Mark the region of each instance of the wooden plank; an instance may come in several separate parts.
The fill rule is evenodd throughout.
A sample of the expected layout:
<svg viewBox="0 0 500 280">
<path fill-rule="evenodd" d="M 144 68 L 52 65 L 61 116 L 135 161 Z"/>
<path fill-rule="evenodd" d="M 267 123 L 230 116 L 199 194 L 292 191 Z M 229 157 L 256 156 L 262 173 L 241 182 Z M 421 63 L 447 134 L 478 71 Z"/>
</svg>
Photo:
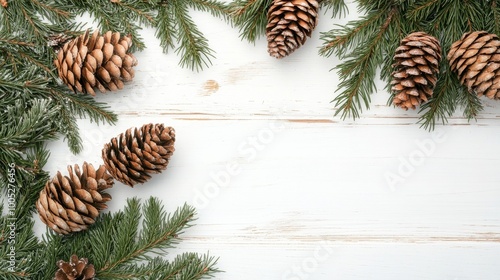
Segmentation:
<svg viewBox="0 0 500 280">
<path fill-rule="evenodd" d="M 459 111 L 450 118 L 450 125 L 439 126 L 432 134 L 418 127 L 418 111 L 402 111 L 386 105 L 388 96 L 381 81 L 377 81 L 378 92 L 372 96 L 371 110 L 363 112 L 361 118 L 355 121 L 333 117 L 335 109 L 331 103 L 339 83 L 338 76 L 329 70 L 339 63 L 339 59 L 318 57 L 319 33 L 353 18 L 335 19 L 323 16 L 312 38 L 292 56 L 282 60 L 274 60 L 267 55 L 265 38 L 252 45 L 239 39 L 237 30 L 203 13 L 197 13 L 195 18 L 218 54 L 212 67 L 199 73 L 177 67 L 178 59 L 174 54 L 163 54 L 152 29 L 144 29 L 143 36 L 149 44 L 145 51 L 136 55 L 139 60 L 135 79 L 123 91 L 96 96 L 97 101 L 106 102 L 120 117 L 116 126 L 90 124 L 87 120 L 79 120 L 85 150 L 79 155 L 71 155 L 62 140 L 49 144 L 52 155 L 46 169 L 53 174 L 58 170 L 65 171 L 68 164 L 90 162 L 99 165 L 102 146 L 111 138 L 131 127 L 151 122 L 174 126 L 177 133 L 176 151 L 167 170 L 144 185 L 130 188 L 118 183 L 110 192 L 113 197 L 109 211 L 121 210 L 127 198 L 158 196 L 170 212 L 186 202 L 198 207 L 198 221 L 182 235 L 183 242 L 167 258 L 184 251 L 210 252 L 215 256 L 220 256 L 219 267 L 226 271 L 215 279 L 423 279 L 448 280 L 497 279 L 500 271 L 497 259 L 500 249 L 500 195 L 498 167 L 500 163 L 500 121 L 497 102 L 485 100 L 485 111 L 479 114 L 477 122 L 468 123 Z M 39 235 L 46 229 L 36 218 Z"/>
<path fill-rule="evenodd" d="M 497 186 L 500 176 L 496 170 L 500 160 L 498 156 L 500 147 L 496 143 L 500 133 L 487 127 L 469 126 L 446 127 L 431 134 L 425 133 L 415 126 L 342 126 L 319 122 L 300 122 L 284 120 L 213 121 L 187 120 L 147 117 L 140 118 L 122 117 L 117 127 L 98 127 L 82 121 L 81 126 L 90 145 L 81 156 L 72 156 L 62 150 L 64 145 L 54 142 L 52 159 L 47 167 L 53 174 L 57 170 L 65 170 L 66 163 L 87 161 L 100 163 L 100 147 L 112 137 L 129 127 L 147 122 L 163 122 L 176 128 L 177 136 L 176 151 L 167 171 L 142 186 L 131 189 L 118 183 L 112 191 L 111 209 L 119 209 L 128 196 L 158 196 L 172 207 L 187 202 L 198 206 L 200 215 L 198 227 L 202 228 L 199 238 L 258 239 L 266 238 L 275 239 L 316 241 L 325 238 L 332 238 L 349 242 L 430 242 L 443 241 L 498 242 L 500 233 L 498 213 L 500 206 L 500 190 Z M 473 135 L 485 135 L 467 145 Z"/>
</svg>

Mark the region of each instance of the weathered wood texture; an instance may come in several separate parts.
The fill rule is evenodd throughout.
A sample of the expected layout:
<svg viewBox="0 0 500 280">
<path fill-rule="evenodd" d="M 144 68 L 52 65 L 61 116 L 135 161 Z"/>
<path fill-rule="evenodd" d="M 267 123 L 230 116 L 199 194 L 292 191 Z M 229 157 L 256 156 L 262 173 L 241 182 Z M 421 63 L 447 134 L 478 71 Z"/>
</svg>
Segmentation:
<svg viewBox="0 0 500 280">
<path fill-rule="evenodd" d="M 71 164 L 87 161 L 99 164 L 102 145 L 129 127 L 151 122 L 159 122 L 175 127 L 177 132 L 176 151 L 166 172 L 156 176 L 148 183 L 133 189 L 120 184 L 112 189 L 111 211 L 121 209 L 127 197 L 159 196 L 170 211 L 186 202 L 198 207 L 198 221 L 183 236 L 184 240 L 175 252 L 198 251 L 220 256 L 219 267 L 227 272 L 218 275 L 217 279 L 428 279 L 442 280 L 497 279 L 500 274 L 500 171 L 500 128 L 500 103 L 487 101 L 485 110 L 470 124 L 457 113 L 448 126 L 438 126 L 433 134 L 419 128 L 417 112 L 407 112 L 386 106 L 388 94 L 378 82 L 380 91 L 373 95 L 372 108 L 355 121 L 336 118 L 331 102 L 339 82 L 336 73 L 329 71 L 339 60 L 318 56 L 319 32 L 328 30 L 335 23 L 346 22 L 323 16 L 313 36 L 302 48 L 286 59 L 277 60 L 267 56 L 264 38 L 253 45 L 239 39 L 237 31 L 220 21 L 203 14 L 196 14 L 196 20 L 209 38 L 217 56 L 212 67 L 199 73 L 180 68 L 175 53 L 163 55 L 152 30 L 143 31 L 149 49 L 137 54 L 139 63 L 135 80 L 122 91 L 96 97 L 120 114 L 117 126 L 96 125 L 84 120 L 79 121 L 86 149 L 79 155 L 71 155 L 62 141 L 50 144 L 52 155 L 47 168 L 53 174 Z"/>
</svg>

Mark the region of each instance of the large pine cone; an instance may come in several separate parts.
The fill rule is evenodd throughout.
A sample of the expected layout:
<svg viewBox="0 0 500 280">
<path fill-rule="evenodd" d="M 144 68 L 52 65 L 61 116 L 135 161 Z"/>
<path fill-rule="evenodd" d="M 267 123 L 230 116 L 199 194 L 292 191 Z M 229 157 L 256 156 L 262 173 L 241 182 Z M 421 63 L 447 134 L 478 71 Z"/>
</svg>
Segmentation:
<svg viewBox="0 0 500 280">
<path fill-rule="evenodd" d="M 77 255 L 72 255 L 69 262 L 66 262 L 62 260 L 58 261 L 57 265 L 59 268 L 55 275 L 54 280 L 93 280 L 95 275 L 95 269 L 93 265 L 88 263 L 88 258 L 78 258 Z"/>
<path fill-rule="evenodd" d="M 102 92 L 119 90 L 123 88 L 124 82 L 131 81 L 134 76 L 133 66 L 137 65 L 137 59 L 128 51 L 132 44 L 132 40 L 129 36 L 121 37 L 119 32 L 112 33 L 111 30 L 101 36 L 97 30 L 89 38 L 89 30 L 86 33 L 65 44 L 58 54 L 57 58 L 54 62 L 58 70 L 59 76 L 62 80 L 72 91 L 86 93 L 90 94 L 94 96 L 97 89 Z"/>
<path fill-rule="evenodd" d="M 450 64 L 451 70 L 457 73 L 461 84 L 466 86 L 470 93 L 475 93 L 479 96 L 485 95 L 491 99 L 500 99 L 500 41 L 498 36 L 494 34 L 490 34 L 485 31 L 469 32 L 464 34 L 461 39 L 453 43 L 448 54 L 448 59 Z"/>
<path fill-rule="evenodd" d="M 396 49 L 395 60 L 392 84 L 392 88 L 394 95 L 393 104 L 406 110 L 410 108 L 414 109 L 420 104 L 427 101 L 432 95 L 437 81 L 437 75 L 439 72 L 439 65 L 441 58 L 441 47 L 439 41 L 434 37 L 423 32 L 415 32 L 410 34 L 401 41 L 401 45 Z"/>
<path fill-rule="evenodd" d="M 268 11 L 267 17 L 268 21 L 266 28 L 266 33 L 268 44 L 268 51 L 271 56 L 278 58 L 283 58 L 290 54 L 305 43 L 306 39 L 310 36 L 317 24 L 318 12 L 319 4 L 317 0 L 274 0 Z"/>
<path fill-rule="evenodd" d="M 90 225 L 94 223 L 101 210 L 106 208 L 106 202 L 111 200 L 111 196 L 103 191 L 113 186 L 114 182 L 113 178 L 106 172 L 106 167 L 100 166 L 96 171 L 93 166 L 84 162 L 81 171 L 78 165 L 74 165 L 74 173 L 72 167 L 68 166 L 69 177 L 62 175 L 59 171 L 53 179 L 48 181 L 40 193 L 36 206 L 41 220 L 54 231 L 61 234 L 67 234 L 84 230 Z"/>
<path fill-rule="evenodd" d="M 175 135 L 175 130 L 171 127 L 166 127 L 162 124 L 147 124 L 139 128 L 134 128 L 127 129 L 125 133 L 120 134 L 105 145 L 102 151 L 102 155 L 105 165 L 112 176 L 117 180 L 132 187 L 136 184 L 146 182 L 152 176 L 149 174 L 159 173 L 166 168 L 174 151 Z"/>
</svg>

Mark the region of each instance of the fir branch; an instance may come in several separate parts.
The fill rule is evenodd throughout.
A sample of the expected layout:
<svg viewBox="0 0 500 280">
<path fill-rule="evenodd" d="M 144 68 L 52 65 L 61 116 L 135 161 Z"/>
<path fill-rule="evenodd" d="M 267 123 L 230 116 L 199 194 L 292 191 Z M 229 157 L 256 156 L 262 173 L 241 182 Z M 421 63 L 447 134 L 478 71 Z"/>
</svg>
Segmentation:
<svg viewBox="0 0 500 280">
<path fill-rule="evenodd" d="M 44 141 L 55 139 L 54 131 L 51 125 L 52 120 L 56 117 L 60 108 L 51 104 L 49 100 L 39 99 L 34 99 L 30 104 L 17 99 L 13 106 L 7 106 L 1 116 L 3 125 L 0 128 L 0 146 L 5 147 L 10 147 L 14 149 L 20 150 L 28 148 Z"/>
<path fill-rule="evenodd" d="M 167 1 L 161 1 L 158 6 L 158 13 L 156 18 L 157 24 L 156 36 L 160 39 L 164 52 L 168 52 L 172 48 L 176 47 L 175 52 L 181 56 L 179 64 L 182 67 L 186 67 L 193 70 L 199 71 L 212 64 L 211 59 L 215 57 L 214 52 L 209 46 L 208 41 L 193 20 L 189 14 L 189 8 L 191 8 L 205 12 L 209 12 L 214 16 L 227 19 L 229 14 L 227 6 L 215 0 L 171 0 Z"/>
<path fill-rule="evenodd" d="M 62 107 L 59 112 L 57 121 L 54 124 L 59 132 L 64 136 L 64 139 L 68 141 L 68 145 L 72 153 L 77 154 L 81 152 L 83 148 L 82 141 L 78 128 L 77 121 L 75 117 L 69 109 L 69 108 Z"/>
<path fill-rule="evenodd" d="M 56 3 L 53 1 L 46 1 L 42 3 L 38 1 L 12 1 L 9 5 L 8 9 L 0 9 L 0 23 L 1 29 L 8 31 L 11 34 L 21 34 L 26 38 L 41 45 L 45 43 L 47 36 L 58 26 L 70 27 L 71 14 L 67 6 Z"/>
<path fill-rule="evenodd" d="M 177 29 L 179 47 L 176 49 L 176 53 L 180 55 L 181 59 L 179 63 L 181 67 L 187 67 L 198 71 L 203 69 L 204 66 L 208 66 L 212 63 L 210 59 L 215 57 L 214 52 L 208 45 L 208 41 L 199 30 L 188 13 L 188 8 L 187 3 L 183 0 L 171 0 L 174 17 L 177 19 Z"/>
<path fill-rule="evenodd" d="M 182 275 L 184 279 L 195 279 L 212 278 L 216 272 L 221 272 L 217 269 L 213 267 L 217 264 L 217 259 L 214 258 L 207 255 L 203 256 L 193 253 L 184 253 L 184 254 L 177 256 L 170 266 L 169 270 L 162 274 L 160 279 L 172 279 L 170 280 L 178 279 L 179 276 Z"/>
<path fill-rule="evenodd" d="M 73 254 L 89 258 L 89 262 L 93 264 L 96 270 L 96 278 L 103 280 L 130 279 L 203 279 L 212 277 L 218 270 L 215 266 L 218 260 L 207 255 L 201 255 L 190 253 L 179 254 L 171 263 L 155 253 L 165 254 L 167 249 L 177 242 L 178 236 L 185 228 L 189 227 L 195 213 L 194 208 L 186 205 L 179 207 L 171 216 L 166 212 L 157 198 L 151 198 L 142 204 L 137 198 L 128 199 L 124 209 L 115 213 L 109 213 L 101 214 L 94 225 L 86 231 L 68 236 L 62 236 L 49 232 L 44 235 L 40 246 L 31 256 L 39 255 L 34 260 L 42 269 L 36 273 L 29 270 L 29 279 L 38 280 L 51 280 L 57 268 L 56 263 L 60 259 L 67 260 Z M 144 218 L 141 226 L 140 217 Z"/>
<path fill-rule="evenodd" d="M 327 42 L 327 45 L 332 43 L 341 48 L 350 47 L 353 42 L 357 32 L 361 32 L 370 38 L 366 40 L 364 45 L 359 46 L 350 53 L 346 61 L 336 67 L 338 71 L 341 81 L 339 85 L 340 94 L 334 99 L 336 110 L 335 115 L 340 114 L 343 119 L 351 115 L 355 120 L 359 115 L 359 111 L 363 106 L 368 108 L 371 100 L 370 96 L 376 89 L 374 81 L 377 67 L 382 64 L 384 58 L 380 44 L 393 20 L 393 18 L 398 12 L 397 7 L 391 7 L 391 9 L 385 13 L 380 13 L 369 15 L 368 18 L 376 18 L 368 25 L 358 22 L 351 23 L 344 35 L 350 37 L 350 41 L 340 40 L 336 40 L 332 42 Z M 379 14 L 386 14 L 385 18 Z"/>
<path fill-rule="evenodd" d="M 344 58 L 348 56 L 348 51 L 350 50 L 355 46 L 359 45 L 363 40 L 364 33 L 369 28 L 377 24 L 383 16 L 383 13 L 372 13 L 371 15 L 363 17 L 358 21 L 351 21 L 345 26 L 338 26 L 340 29 L 333 29 L 327 32 L 321 33 L 321 39 L 326 42 L 324 44 L 320 49 L 318 54 L 328 57 L 335 54 L 341 58 Z"/>
<path fill-rule="evenodd" d="M 265 34 L 265 30 L 267 22 L 267 12 L 272 0 L 236 0 L 230 4 L 229 9 L 233 19 L 234 25 L 240 29 L 240 37 L 254 43 L 257 38 Z"/>
<path fill-rule="evenodd" d="M 59 105 L 67 107 L 74 115 L 80 118 L 88 117 L 91 122 L 100 123 L 107 123 L 113 125 L 117 122 L 118 116 L 114 112 L 110 111 L 110 107 L 106 104 L 101 102 L 96 101 L 96 99 L 89 95 L 68 93 L 64 91 L 65 89 L 59 87 L 55 87 L 50 90 L 50 94 Z"/>
<path fill-rule="evenodd" d="M 491 12 L 493 19 L 492 21 L 488 21 L 494 26 L 491 28 L 494 34 L 500 34 L 500 8 L 497 2 L 499 0 L 491 0 Z"/>
<path fill-rule="evenodd" d="M 475 94 L 468 92 L 464 87 L 460 87 L 458 94 L 458 104 L 462 106 L 464 109 L 464 117 L 469 121 L 473 119 L 475 120 L 477 116 L 483 109 L 483 105 L 479 97 Z"/>
<path fill-rule="evenodd" d="M 192 279 L 208 279 L 214 277 L 216 272 L 217 273 L 221 271 L 214 266 L 217 264 L 217 259 L 208 255 L 201 255 L 194 253 L 183 253 L 175 258 L 171 263 L 165 260 L 160 257 L 156 257 L 146 264 L 128 266 L 127 269 L 117 269 L 112 273 L 106 273 L 106 275 L 100 277 L 103 279 L 157 279 L 161 280 Z"/>
<path fill-rule="evenodd" d="M 225 20 L 229 20 L 230 18 L 230 11 L 227 5 L 224 4 L 220 2 L 213 0 L 190 0 L 192 1 L 188 1 L 188 5 L 193 8 L 200 11 L 205 12 L 210 12 L 212 16 L 221 18 Z"/>
<path fill-rule="evenodd" d="M 172 217 L 166 215 L 158 200 L 151 198 L 144 206 L 143 212 L 145 219 L 143 223 L 143 231 L 139 234 L 137 245 L 131 248 L 127 248 L 127 252 L 123 254 L 117 259 L 111 259 L 104 267 L 99 270 L 103 275 L 117 267 L 124 265 L 132 261 L 148 259 L 147 253 L 156 250 L 163 250 L 171 247 L 172 244 L 180 233 L 183 228 L 189 227 L 189 224 L 193 219 L 195 212 L 192 207 L 185 205 L 174 213 Z M 122 231 L 124 229 L 117 229 Z"/>
<path fill-rule="evenodd" d="M 421 106 L 419 113 L 423 113 L 420 118 L 419 121 L 422 127 L 428 130 L 433 130 L 436 124 L 436 122 L 440 120 L 442 124 L 446 123 L 449 116 L 455 111 L 456 105 L 455 99 L 456 101 L 457 92 L 461 90 L 456 77 L 449 69 L 448 64 L 442 66 L 441 73 L 439 76 L 432 98 Z"/>
<path fill-rule="evenodd" d="M 160 39 L 160 44 L 163 48 L 163 52 L 167 53 L 170 49 L 175 47 L 175 42 L 177 39 L 177 30 L 175 21 L 171 20 L 174 18 L 174 13 L 172 5 L 166 2 L 162 4 L 158 7 L 157 22 L 157 28 L 155 33 L 156 37 Z"/>
<path fill-rule="evenodd" d="M 332 11 L 332 17 L 341 16 L 346 16 L 348 13 L 348 8 L 344 0 L 321 0 L 320 3 L 320 7 L 323 7 L 327 9 L 331 9 Z"/>
<path fill-rule="evenodd" d="M 48 174 L 41 170 L 48 157 L 48 151 L 41 144 L 26 152 L 26 157 L 22 164 L 9 165 L 10 170 L 8 174 L 13 176 L 1 176 L 2 184 L 9 184 L 7 188 L 2 187 L 0 194 L 0 199 L 6 199 L 6 212 L 0 216 L 0 279 L 34 279 L 30 276 L 35 272 L 43 271 L 43 263 L 44 259 L 38 260 L 34 258 L 33 252 L 40 250 L 41 246 L 33 231 L 34 223 L 32 216 L 34 209 L 35 201 L 38 197 L 38 193 L 48 179 Z M 30 169 L 29 174 L 23 168 Z M 14 250 L 15 257 L 11 256 Z M 1 208 L 0 213 L 3 213 Z"/>
<path fill-rule="evenodd" d="M 110 31 L 117 32 L 127 35 L 131 35 L 133 43 L 132 47 L 132 51 L 138 50 L 142 50 L 145 48 L 145 44 L 140 34 L 141 26 L 154 26 L 154 18 L 153 1 L 127 0 L 123 0 L 116 3 L 108 0 L 94 0 L 92 1 L 74 1 L 72 4 L 76 5 L 77 13 L 80 14 L 89 13 L 92 18 L 98 25 L 101 31 L 104 32 Z"/>
</svg>

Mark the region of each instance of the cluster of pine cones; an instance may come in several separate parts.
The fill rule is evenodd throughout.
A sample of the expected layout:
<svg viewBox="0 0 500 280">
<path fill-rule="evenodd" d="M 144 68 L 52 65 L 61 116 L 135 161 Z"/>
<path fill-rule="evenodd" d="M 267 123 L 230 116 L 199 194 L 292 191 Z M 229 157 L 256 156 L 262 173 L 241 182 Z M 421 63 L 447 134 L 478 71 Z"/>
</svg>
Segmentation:
<svg viewBox="0 0 500 280">
<path fill-rule="evenodd" d="M 175 130 L 171 127 L 166 127 L 162 124 L 147 124 L 139 128 L 131 128 L 111 140 L 102 150 L 104 165 L 100 165 L 97 169 L 85 162 L 81 168 L 77 165 L 68 167 L 68 176 L 63 176 L 60 171 L 49 181 L 41 191 L 36 205 L 40 218 L 46 225 L 59 234 L 67 234 L 85 230 L 96 221 L 100 211 L 106 208 L 106 203 L 112 197 L 105 191 L 114 186 L 114 179 L 132 187 L 137 184 L 146 182 L 154 173 L 158 173 L 167 168 L 170 158 L 174 152 Z"/>
<path fill-rule="evenodd" d="M 442 53 L 442 49 L 438 39 L 424 32 L 414 32 L 405 37 L 395 52 L 392 77 L 393 104 L 406 110 L 413 109 L 428 100 L 433 94 L 438 78 Z M 468 91 L 479 96 L 484 95 L 492 99 L 500 99 L 500 40 L 497 35 L 488 33 L 484 31 L 468 32 L 452 45 L 447 57 L 450 64 L 450 69 L 458 75 L 459 82 L 467 87 Z M 303 45 L 318 23 L 319 0 L 273 0 L 267 12 L 267 20 L 266 33 L 268 44 L 268 51 L 271 56 L 278 58 L 282 58 L 287 56 Z"/>
<path fill-rule="evenodd" d="M 427 101 L 433 94 L 434 88 L 437 82 L 441 58 L 441 47 L 439 41 L 434 37 L 423 32 L 416 32 L 410 34 L 402 40 L 401 45 L 396 49 L 394 69 L 392 76 L 392 89 L 394 93 L 393 104 L 406 110 L 414 109 L 422 103 Z M 455 72 L 458 76 L 459 82 L 467 88 L 470 93 L 480 96 L 484 95 L 491 99 L 500 99 L 500 40 L 498 36 L 484 31 L 467 32 L 457 41 L 452 44 L 447 57 L 451 71 Z"/>
</svg>

